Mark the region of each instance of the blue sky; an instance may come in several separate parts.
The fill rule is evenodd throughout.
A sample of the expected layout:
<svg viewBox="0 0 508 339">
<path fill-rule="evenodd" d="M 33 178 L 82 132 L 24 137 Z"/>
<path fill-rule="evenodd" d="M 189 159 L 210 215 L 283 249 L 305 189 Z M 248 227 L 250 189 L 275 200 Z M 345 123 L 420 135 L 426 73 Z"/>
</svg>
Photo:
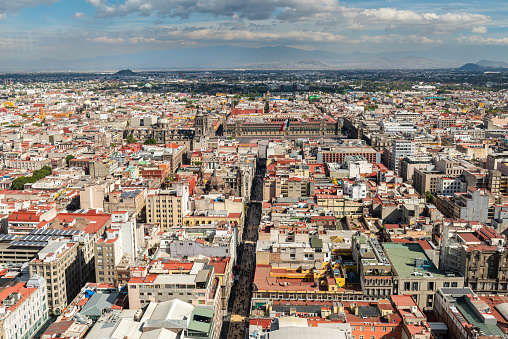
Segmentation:
<svg viewBox="0 0 508 339">
<path fill-rule="evenodd" d="M 486 46 L 508 46 L 508 3 L 504 1 L 477 1 L 445 2 L 418 0 L 374 0 L 352 1 L 320 0 L 0 0 L 0 60 L 49 58 L 70 59 L 138 52 L 142 51 L 227 44 L 237 46 L 254 47 L 276 45 L 285 45 L 307 49 L 318 49 L 346 53 L 357 51 L 373 53 L 377 52 L 423 50 L 443 46 L 482 48 Z"/>
</svg>

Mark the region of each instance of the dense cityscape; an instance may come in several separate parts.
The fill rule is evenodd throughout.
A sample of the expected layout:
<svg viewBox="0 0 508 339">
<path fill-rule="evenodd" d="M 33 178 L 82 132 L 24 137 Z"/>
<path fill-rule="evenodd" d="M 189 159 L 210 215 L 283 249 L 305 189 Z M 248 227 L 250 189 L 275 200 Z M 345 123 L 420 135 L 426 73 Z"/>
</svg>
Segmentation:
<svg viewBox="0 0 508 339">
<path fill-rule="evenodd" d="M 255 338 L 260 339 L 328 337 L 350 339 L 508 338 L 508 73 L 452 70 L 420 71 L 216 71 L 65 73 L 0 73 L 0 339 L 44 338 L 127 339 Z"/>
</svg>

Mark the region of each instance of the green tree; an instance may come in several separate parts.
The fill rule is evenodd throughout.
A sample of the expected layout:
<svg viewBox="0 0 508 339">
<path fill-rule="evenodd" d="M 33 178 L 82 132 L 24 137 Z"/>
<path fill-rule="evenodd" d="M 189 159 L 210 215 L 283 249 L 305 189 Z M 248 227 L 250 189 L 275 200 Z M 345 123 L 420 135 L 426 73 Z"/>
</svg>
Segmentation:
<svg viewBox="0 0 508 339">
<path fill-rule="evenodd" d="M 70 160 L 74 159 L 75 157 L 74 155 L 70 154 L 65 158 L 66 164 L 68 166 L 69 166 Z"/>
<path fill-rule="evenodd" d="M 157 145 L 157 141 L 155 139 L 151 138 L 146 140 L 145 140 L 144 144 L 147 145 Z"/>
<path fill-rule="evenodd" d="M 24 189 L 24 185 L 27 183 L 34 183 L 39 180 L 47 176 L 52 174 L 52 168 L 48 166 L 45 166 L 40 169 L 33 172 L 31 176 L 28 177 L 26 176 L 19 177 L 14 180 L 11 185 L 11 189 L 16 190 L 20 190 Z"/>
<path fill-rule="evenodd" d="M 426 203 L 433 203 L 433 196 L 431 192 L 430 191 L 426 191 L 425 194 Z"/>
<path fill-rule="evenodd" d="M 137 141 L 131 133 L 130 135 L 128 135 L 126 139 L 127 143 L 136 143 Z"/>
</svg>

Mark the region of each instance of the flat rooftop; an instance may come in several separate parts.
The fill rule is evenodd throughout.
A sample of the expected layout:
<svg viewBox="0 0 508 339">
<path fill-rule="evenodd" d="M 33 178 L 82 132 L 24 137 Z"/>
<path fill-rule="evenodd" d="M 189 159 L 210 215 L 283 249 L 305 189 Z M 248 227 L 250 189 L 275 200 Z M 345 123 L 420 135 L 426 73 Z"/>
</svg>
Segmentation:
<svg viewBox="0 0 508 339">
<path fill-rule="evenodd" d="M 485 324 L 482 320 L 468 304 L 463 298 L 457 298 L 456 301 L 456 307 L 468 323 L 479 328 L 483 332 L 485 336 L 501 336 L 504 334 L 497 324 Z"/>
<path fill-rule="evenodd" d="M 433 277 L 443 278 L 447 276 L 451 278 L 456 276 L 448 276 L 447 272 L 437 269 L 435 266 L 418 243 L 385 243 L 383 245 L 384 249 L 398 276 L 406 278 L 424 278 L 427 276 L 418 275 L 414 275 L 414 271 L 423 272 L 419 267 L 415 266 L 415 259 L 422 259 L 430 266 L 425 268 L 423 271 L 431 273 Z"/>
</svg>

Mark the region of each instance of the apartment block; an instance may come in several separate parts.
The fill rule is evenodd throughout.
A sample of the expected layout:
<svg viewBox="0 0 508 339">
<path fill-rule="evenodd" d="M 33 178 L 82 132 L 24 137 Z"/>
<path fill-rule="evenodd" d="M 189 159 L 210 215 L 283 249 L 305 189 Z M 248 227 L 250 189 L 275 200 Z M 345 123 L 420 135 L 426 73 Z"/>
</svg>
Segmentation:
<svg viewBox="0 0 508 339">
<path fill-rule="evenodd" d="M 81 285 L 78 258 L 78 243 L 63 241 L 58 241 L 46 246 L 40 251 L 36 259 L 29 262 L 29 271 L 31 276 L 36 274 L 46 279 L 47 285 L 47 295 L 49 312 L 55 315 L 59 315 L 70 301 L 74 298 L 79 291 Z"/>
<path fill-rule="evenodd" d="M 28 338 L 33 338 L 49 319 L 48 308 L 48 303 L 46 285 L 46 281 L 42 276 L 34 275 L 26 282 L 13 282 L 7 287 L 0 292 L 0 300 L 1 304 L 0 311 L 0 337 L 6 339 Z"/>
<path fill-rule="evenodd" d="M 188 213 L 189 189 L 188 185 L 179 185 L 176 190 L 162 190 L 155 194 L 149 194 L 146 198 L 146 214 L 148 223 L 156 223 L 160 225 L 162 230 L 167 230 L 173 226 L 182 225 L 183 223 L 183 216 Z"/>
</svg>

